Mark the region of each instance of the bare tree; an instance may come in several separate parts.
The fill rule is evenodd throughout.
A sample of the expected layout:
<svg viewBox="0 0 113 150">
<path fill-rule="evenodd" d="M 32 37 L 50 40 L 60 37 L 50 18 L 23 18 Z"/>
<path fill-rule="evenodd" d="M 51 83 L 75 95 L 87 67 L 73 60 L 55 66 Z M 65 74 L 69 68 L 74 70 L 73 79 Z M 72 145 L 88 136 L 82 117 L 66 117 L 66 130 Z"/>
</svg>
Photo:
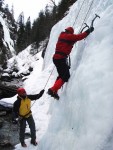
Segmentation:
<svg viewBox="0 0 113 150">
<path fill-rule="evenodd" d="M 55 0 L 50 0 L 50 4 L 51 4 L 56 7 L 56 5 Z"/>
</svg>

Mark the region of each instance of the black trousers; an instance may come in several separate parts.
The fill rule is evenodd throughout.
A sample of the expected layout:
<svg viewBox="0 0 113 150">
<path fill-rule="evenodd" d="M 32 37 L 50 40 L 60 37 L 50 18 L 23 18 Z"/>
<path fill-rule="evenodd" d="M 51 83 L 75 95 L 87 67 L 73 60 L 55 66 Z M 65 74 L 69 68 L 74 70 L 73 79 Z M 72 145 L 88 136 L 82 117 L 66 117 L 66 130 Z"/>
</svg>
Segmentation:
<svg viewBox="0 0 113 150">
<path fill-rule="evenodd" d="M 31 140 L 34 141 L 35 141 L 36 137 L 36 132 L 34 119 L 33 118 L 31 114 L 28 118 L 22 118 L 20 121 L 20 129 L 19 138 L 21 143 L 23 143 L 25 138 L 25 134 L 26 122 L 28 123 L 31 133 Z"/>
<path fill-rule="evenodd" d="M 58 74 L 57 80 L 59 78 L 61 78 L 64 82 L 68 82 L 69 77 L 70 79 L 70 74 L 69 67 L 67 63 L 67 58 L 59 59 L 54 59 L 53 57 L 53 63 L 55 64 Z"/>
</svg>

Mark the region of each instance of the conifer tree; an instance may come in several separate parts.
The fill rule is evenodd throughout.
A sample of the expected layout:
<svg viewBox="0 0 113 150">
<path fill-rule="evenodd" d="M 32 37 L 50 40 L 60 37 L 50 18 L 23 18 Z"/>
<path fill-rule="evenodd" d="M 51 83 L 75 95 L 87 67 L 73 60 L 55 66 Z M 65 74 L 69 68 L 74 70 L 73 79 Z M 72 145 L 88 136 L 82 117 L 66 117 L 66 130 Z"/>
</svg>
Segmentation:
<svg viewBox="0 0 113 150">
<path fill-rule="evenodd" d="M 12 4 L 11 13 L 14 19 L 14 6 Z"/>
<path fill-rule="evenodd" d="M 25 27 L 25 36 L 26 46 L 25 44 L 26 47 L 31 44 L 31 24 L 30 17 L 28 17 Z"/>
<path fill-rule="evenodd" d="M 0 11 L 4 10 L 2 8 L 4 1 L 5 0 L 0 0 Z"/>
<path fill-rule="evenodd" d="M 51 29 L 57 22 L 63 18 L 66 12 L 72 4 L 76 1 L 78 0 L 61 0 L 58 5 L 58 6 L 56 5 L 55 0 L 50 0 L 51 4 L 46 6 L 44 11 L 41 10 L 37 19 L 35 20 L 34 21 L 32 25 L 31 34 L 31 43 L 36 42 L 38 48 L 40 42 L 46 39 L 47 38 L 49 38 L 49 36 Z"/>
<path fill-rule="evenodd" d="M 37 36 L 34 37 L 34 41 L 35 40 L 38 47 L 39 42 L 43 40 L 44 40 L 45 36 L 45 25 L 46 27 L 45 20 L 45 15 L 43 11 L 42 10 L 39 14 L 39 16 L 37 20 L 36 19 L 36 24 L 37 25 L 33 26 L 33 31 L 35 26 L 36 27 L 36 31 L 35 35 Z"/>
<path fill-rule="evenodd" d="M 24 13 L 23 12 L 19 15 L 18 20 L 18 22 L 17 20 L 19 28 L 17 32 L 18 32 L 17 35 L 18 36 L 17 39 L 17 44 L 16 42 L 17 49 L 17 53 L 21 51 L 25 48 L 25 36 L 24 38 L 25 32 L 24 19 Z"/>
</svg>

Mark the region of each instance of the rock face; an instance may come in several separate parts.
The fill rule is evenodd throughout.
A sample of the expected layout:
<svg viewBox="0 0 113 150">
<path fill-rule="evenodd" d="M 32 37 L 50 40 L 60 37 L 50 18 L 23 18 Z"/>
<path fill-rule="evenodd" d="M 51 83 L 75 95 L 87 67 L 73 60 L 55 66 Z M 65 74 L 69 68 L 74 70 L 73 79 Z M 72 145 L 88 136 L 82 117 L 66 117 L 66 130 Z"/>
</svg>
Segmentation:
<svg viewBox="0 0 113 150">
<path fill-rule="evenodd" d="M 11 150 L 15 147 L 9 142 L 9 140 L 3 138 L 3 135 L 0 139 L 1 139 L 0 142 L 0 149 L 3 150 L 3 149 L 6 150 Z"/>
<path fill-rule="evenodd" d="M 17 89 L 23 85 L 23 82 L 21 78 L 17 79 L 18 78 L 7 79 L 9 78 L 5 79 L 7 78 L 0 78 L 0 99 L 5 98 L 9 98 L 14 96 L 18 93 L 16 93 Z"/>
<path fill-rule="evenodd" d="M 6 111 L 0 111 L 0 116 L 5 116 L 6 115 Z"/>
<path fill-rule="evenodd" d="M 11 111 L 7 111 L 6 116 L 2 116 L 2 118 L 0 115 L 0 150 L 13 150 L 15 145 L 19 143 L 20 143 L 19 138 L 19 124 L 12 124 L 12 115 Z M 25 136 L 25 138 L 29 138 L 30 137 L 30 133 L 27 133 Z"/>
<path fill-rule="evenodd" d="M 0 122 L 0 128 L 4 127 L 3 126 L 3 119 L 1 117 Z"/>
<path fill-rule="evenodd" d="M 15 125 L 12 124 L 12 109 L 11 107 L 7 107 L 0 105 L 0 150 L 12 150 L 14 149 L 14 145 L 18 144 L 19 143 L 18 130 L 19 126 Z M 19 88 L 15 85 L 19 85 L 19 82 L 18 81 L 12 82 L 10 79 L 10 82 L 7 82 L 3 80 L 1 80 L 0 85 L 0 99 L 4 98 L 8 98 L 13 96 L 16 95 L 16 89 Z"/>
<path fill-rule="evenodd" d="M 0 150 L 13 150 L 15 144 L 19 143 L 18 134 L 17 125 L 16 127 L 12 125 L 11 120 L 11 112 L 7 112 L 5 116 L 0 116 Z"/>
<path fill-rule="evenodd" d="M 0 105 L 0 150 L 12 150 L 14 149 L 14 145 L 18 144 L 19 142 L 20 144 L 19 139 L 19 125 L 15 124 L 17 125 L 12 124 L 12 108 L 7 106 L 7 107 Z M 17 85 L 19 86 L 22 85 L 22 81 L 18 80 L 19 79 L 14 79 L 10 80 L 10 82 L 3 79 L 2 81 L 1 79 L 0 86 L 0 99 L 4 98 L 8 98 L 13 96 L 16 95 Z"/>
<path fill-rule="evenodd" d="M 5 98 L 14 97 L 12 96 L 16 95 L 16 91 L 18 87 L 14 86 L 9 86 L 2 84 L 0 84 L 0 99 Z"/>
</svg>

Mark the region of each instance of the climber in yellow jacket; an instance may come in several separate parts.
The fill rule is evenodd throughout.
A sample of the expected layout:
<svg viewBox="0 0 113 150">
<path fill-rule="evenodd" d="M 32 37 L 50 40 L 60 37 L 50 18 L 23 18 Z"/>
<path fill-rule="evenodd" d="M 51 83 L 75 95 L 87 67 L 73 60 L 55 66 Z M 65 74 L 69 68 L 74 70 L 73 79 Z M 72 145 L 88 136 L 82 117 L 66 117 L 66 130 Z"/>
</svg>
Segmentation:
<svg viewBox="0 0 113 150">
<path fill-rule="evenodd" d="M 16 124 L 18 119 L 19 118 L 20 118 L 19 120 L 20 126 L 20 130 L 19 137 L 22 147 L 27 147 L 27 145 L 25 143 L 24 138 L 25 140 L 25 136 L 26 120 L 28 124 L 31 132 L 31 145 L 32 143 L 35 147 L 37 145 L 36 138 L 36 134 L 35 123 L 32 115 L 31 108 L 31 100 L 35 100 L 40 98 L 43 95 L 44 91 L 43 89 L 39 94 L 31 95 L 27 95 L 25 89 L 23 88 L 18 88 L 17 91 L 17 95 L 18 93 L 17 99 L 14 103 L 13 108 L 13 113 L 12 120 L 14 124 Z"/>
</svg>

